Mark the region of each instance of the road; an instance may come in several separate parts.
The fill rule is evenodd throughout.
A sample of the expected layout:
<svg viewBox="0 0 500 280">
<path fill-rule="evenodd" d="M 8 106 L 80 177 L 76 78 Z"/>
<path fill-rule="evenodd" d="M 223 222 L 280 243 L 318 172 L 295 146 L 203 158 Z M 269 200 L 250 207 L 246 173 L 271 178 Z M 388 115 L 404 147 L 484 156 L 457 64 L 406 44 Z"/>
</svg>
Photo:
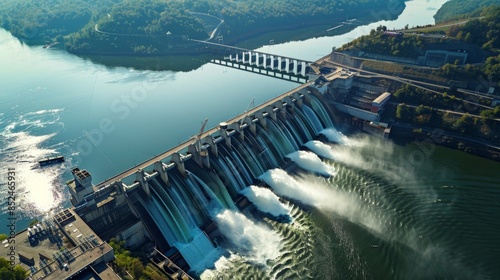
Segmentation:
<svg viewBox="0 0 500 280">
<path fill-rule="evenodd" d="M 396 77 L 391 75 L 382 74 L 370 71 L 364 70 L 339 63 L 330 61 L 329 59 L 322 58 L 320 64 L 326 65 L 330 64 L 336 67 L 342 67 L 351 70 L 359 72 L 367 73 L 375 77 L 383 78 L 392 80 L 411 85 L 415 87 L 419 88 L 438 94 L 443 95 L 443 93 L 435 90 L 430 89 L 426 86 L 437 88 L 435 87 L 446 89 L 450 88 L 447 86 L 438 85 L 426 82 L 405 78 Z M 457 98 L 457 99 L 469 104 L 486 109 L 494 109 L 493 107 L 462 99 Z M 464 92 L 462 93 L 469 94 L 468 92 Z"/>
<path fill-rule="evenodd" d="M 481 116 L 473 114 L 449 110 L 434 108 L 432 109 L 443 113 L 449 113 L 458 115 L 462 116 L 467 114 L 468 115 L 472 117 L 482 118 Z M 406 106 L 414 108 L 416 108 L 420 105 L 405 104 Z M 396 106 L 402 103 L 393 102 L 389 102 L 387 103 Z M 500 119 L 498 118 L 493 118 L 490 120 L 499 121 L 500 121 Z"/>
</svg>

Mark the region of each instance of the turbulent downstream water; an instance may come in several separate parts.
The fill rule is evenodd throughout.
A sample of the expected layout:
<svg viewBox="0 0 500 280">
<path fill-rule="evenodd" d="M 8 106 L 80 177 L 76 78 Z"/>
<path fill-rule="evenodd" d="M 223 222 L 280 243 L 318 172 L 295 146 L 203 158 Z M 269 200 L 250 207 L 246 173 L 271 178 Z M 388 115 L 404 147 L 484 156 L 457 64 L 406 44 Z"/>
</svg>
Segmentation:
<svg viewBox="0 0 500 280">
<path fill-rule="evenodd" d="M 269 170 L 261 177 L 279 197 L 285 198 L 280 209 L 286 209 L 292 218 L 292 223 L 280 223 L 268 219 L 261 227 L 267 228 L 266 235 L 256 232 L 245 232 L 254 245 L 247 252 L 235 246 L 235 253 L 221 258 L 212 270 L 204 271 L 202 279 L 226 279 L 239 275 L 243 279 L 494 279 L 500 272 L 497 262 L 500 255 L 500 242 L 498 235 L 500 224 L 497 214 L 500 210 L 500 179 L 498 163 L 442 148 L 430 146 L 425 149 L 414 143 L 403 147 L 364 135 L 342 137 L 341 144 L 327 144 L 317 141 L 308 142 L 306 146 L 315 153 L 305 152 L 299 157 L 291 156 L 306 168 L 320 173 L 326 170 L 334 170 L 334 175 L 328 178 L 304 173 L 291 175 L 280 169 Z M 248 256 L 261 255 L 260 261 L 248 261 Z M 268 195 L 260 195 L 260 200 L 267 201 Z"/>
<path fill-rule="evenodd" d="M 279 215 L 290 215 L 291 223 L 283 223 L 268 219 L 256 221 L 235 211 L 227 210 L 217 214 L 215 219 L 226 234 L 227 252 L 205 271 L 200 269 L 201 278 L 290 279 L 495 279 L 500 273 L 497 263 L 500 258 L 500 218 L 500 167 L 499 163 L 430 144 L 409 143 L 397 144 L 363 135 L 345 136 L 327 129 L 325 133 L 338 144 L 311 141 L 305 145 L 309 151 L 295 152 L 287 156 L 308 172 L 289 174 L 279 169 L 268 170 L 260 177 L 270 188 L 248 186 L 242 192 L 262 210 Z M 30 219 L 68 205 L 68 195 L 63 182 L 71 177 L 66 170 L 76 165 L 89 170 L 97 183 L 185 140 L 198 131 L 202 119 L 209 118 L 208 126 L 212 127 L 243 112 L 253 98 L 259 104 L 296 86 L 287 82 L 208 64 L 191 72 L 143 71 L 120 67 L 105 67 L 55 49 L 48 50 L 24 45 L 0 29 L 0 162 L 1 226 L 5 226 L 8 217 L 6 175 L 9 168 L 16 169 L 18 230 L 25 228 Z M 414 0 L 407 2 L 407 10 L 395 21 L 383 21 L 357 28 L 347 34 L 263 47 L 261 50 L 304 59 L 314 60 L 328 53 L 332 46 L 339 46 L 384 23 L 391 28 L 432 23 L 432 15 L 445 1 Z M 68 159 L 65 164 L 42 169 L 31 169 L 39 158 L 61 153 Z M 136 94 L 131 103 L 126 101 L 132 94 Z"/>
</svg>

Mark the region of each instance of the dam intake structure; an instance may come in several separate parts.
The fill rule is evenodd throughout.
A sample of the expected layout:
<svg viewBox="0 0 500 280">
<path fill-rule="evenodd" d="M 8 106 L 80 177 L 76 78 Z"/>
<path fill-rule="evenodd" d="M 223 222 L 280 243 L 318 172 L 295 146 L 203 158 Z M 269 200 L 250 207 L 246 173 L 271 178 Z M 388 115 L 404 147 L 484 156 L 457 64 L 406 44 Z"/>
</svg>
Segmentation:
<svg viewBox="0 0 500 280">
<path fill-rule="evenodd" d="M 252 246 L 258 247 L 262 239 L 280 244 L 280 237 L 260 223 L 255 222 L 255 213 L 263 214 L 279 223 L 288 223 L 287 211 L 290 207 L 281 203 L 277 196 L 268 191 L 250 190 L 268 197 L 267 201 L 255 202 L 258 196 L 249 194 L 249 186 L 262 185 L 261 176 L 269 170 L 294 165 L 289 156 L 304 148 L 306 143 L 317 138 L 326 128 L 333 128 L 332 114 L 322 99 L 322 95 L 309 82 L 250 110 L 206 132 L 201 131 L 196 137 L 174 148 L 97 185 L 92 185 L 90 172 L 76 168 L 72 171 L 75 179 L 68 183 L 75 210 L 104 240 L 115 236 L 132 248 L 140 246 L 148 239 L 153 241 L 156 249 L 184 270 L 198 271 L 208 266 L 212 266 L 225 244 L 249 252 Z M 276 257 L 277 250 L 263 251 L 250 257 L 253 261 L 263 263 Z M 259 211 L 247 210 L 257 206 Z M 252 197 L 253 203 L 246 197 Z M 267 204 L 267 208 L 258 205 Z"/>
</svg>

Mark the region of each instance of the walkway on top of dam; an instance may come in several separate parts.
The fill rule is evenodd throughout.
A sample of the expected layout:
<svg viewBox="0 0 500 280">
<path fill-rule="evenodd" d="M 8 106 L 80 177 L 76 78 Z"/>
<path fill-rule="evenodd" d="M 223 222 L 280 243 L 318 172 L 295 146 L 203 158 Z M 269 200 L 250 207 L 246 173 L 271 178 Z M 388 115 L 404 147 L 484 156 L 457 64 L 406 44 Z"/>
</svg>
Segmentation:
<svg viewBox="0 0 500 280">
<path fill-rule="evenodd" d="M 94 186 L 95 189 L 99 189 L 115 182 L 116 181 L 120 181 L 134 174 L 139 170 L 143 170 L 147 167 L 151 166 L 156 162 L 160 161 L 170 156 L 175 153 L 180 152 L 186 148 L 193 143 L 193 139 L 189 139 L 175 147 L 170 149 L 151 158 L 118 174 L 101 182 Z M 228 125 L 237 122 L 241 120 L 247 116 L 254 114 L 269 105 L 279 101 L 295 92 L 302 90 L 306 88 L 315 82 L 313 81 L 301 85 L 278 96 L 251 109 L 249 109 L 245 112 L 225 122 L 228 124 Z M 212 134 L 220 129 L 218 126 L 204 132 L 200 135 L 200 139 Z"/>
</svg>

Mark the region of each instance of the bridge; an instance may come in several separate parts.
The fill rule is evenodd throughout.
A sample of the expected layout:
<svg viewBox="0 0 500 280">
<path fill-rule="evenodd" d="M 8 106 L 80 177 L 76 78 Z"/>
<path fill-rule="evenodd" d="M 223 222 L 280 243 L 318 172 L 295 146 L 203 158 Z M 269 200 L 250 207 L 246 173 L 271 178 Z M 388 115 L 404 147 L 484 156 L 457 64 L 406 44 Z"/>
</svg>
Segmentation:
<svg viewBox="0 0 500 280">
<path fill-rule="evenodd" d="M 317 71 L 317 67 L 312 67 L 315 62 L 290 57 L 262 52 L 238 47 L 225 45 L 220 43 L 191 39 L 191 41 L 206 45 L 209 48 L 213 48 L 215 53 L 223 54 L 225 58 L 219 59 L 211 59 L 211 63 L 217 64 L 242 70 L 286 80 L 302 84 L 306 83 L 309 79 L 308 75 Z"/>
</svg>

